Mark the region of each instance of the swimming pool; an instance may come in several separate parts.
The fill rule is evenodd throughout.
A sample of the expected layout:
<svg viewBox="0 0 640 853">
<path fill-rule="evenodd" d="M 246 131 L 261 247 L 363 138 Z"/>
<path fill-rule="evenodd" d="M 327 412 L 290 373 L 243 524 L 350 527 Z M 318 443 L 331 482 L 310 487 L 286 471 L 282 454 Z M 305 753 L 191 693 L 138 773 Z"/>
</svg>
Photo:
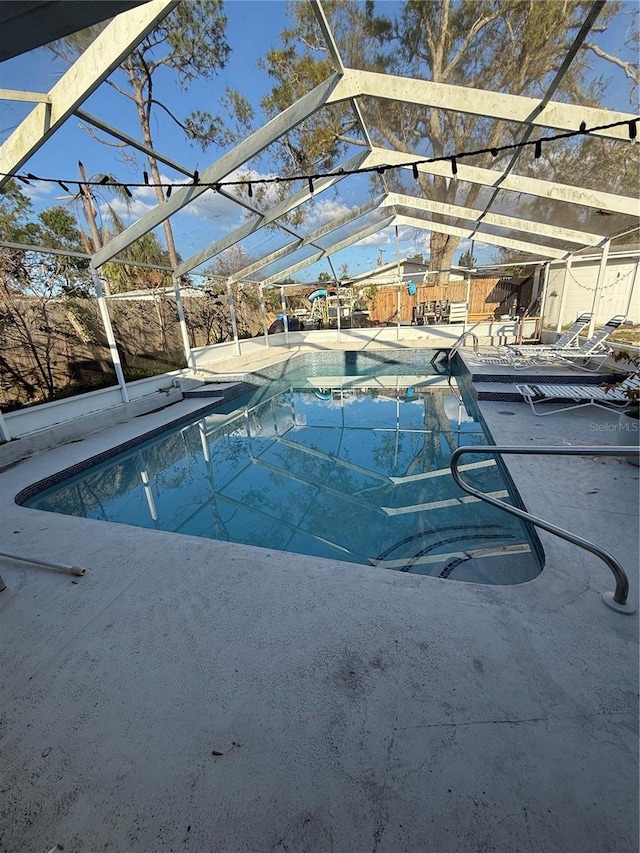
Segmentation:
<svg viewBox="0 0 640 853">
<path fill-rule="evenodd" d="M 277 366 L 251 376 L 253 391 L 115 453 L 36 485 L 18 496 L 17 501 L 31 508 L 359 563 L 400 571 L 489 584 L 508 584 L 528 581 L 541 572 L 540 548 L 535 535 L 519 521 L 459 491 L 448 470 L 451 454 L 459 445 L 485 445 L 489 442 L 473 403 L 433 369 L 425 352 L 373 354 L 323 353 L 313 357 L 299 356 L 284 368 Z M 518 496 L 498 462 L 481 457 L 462 466 L 470 483 L 513 504 Z"/>
</svg>

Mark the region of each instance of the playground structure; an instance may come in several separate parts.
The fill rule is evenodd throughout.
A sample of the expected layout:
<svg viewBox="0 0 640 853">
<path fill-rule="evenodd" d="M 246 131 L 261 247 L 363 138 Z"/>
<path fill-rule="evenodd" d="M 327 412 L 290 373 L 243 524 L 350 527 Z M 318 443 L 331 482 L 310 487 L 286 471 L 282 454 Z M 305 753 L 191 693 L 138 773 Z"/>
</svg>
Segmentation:
<svg viewBox="0 0 640 853">
<path fill-rule="evenodd" d="M 304 323 L 312 327 L 329 328 L 337 328 L 339 315 L 341 327 L 354 324 L 354 316 L 358 317 L 365 325 L 369 314 L 365 302 L 354 294 L 354 287 L 341 287 L 333 286 L 332 291 L 328 288 L 321 288 L 312 292 L 307 298 L 311 304 L 311 309 L 308 315 L 302 318 Z"/>
</svg>

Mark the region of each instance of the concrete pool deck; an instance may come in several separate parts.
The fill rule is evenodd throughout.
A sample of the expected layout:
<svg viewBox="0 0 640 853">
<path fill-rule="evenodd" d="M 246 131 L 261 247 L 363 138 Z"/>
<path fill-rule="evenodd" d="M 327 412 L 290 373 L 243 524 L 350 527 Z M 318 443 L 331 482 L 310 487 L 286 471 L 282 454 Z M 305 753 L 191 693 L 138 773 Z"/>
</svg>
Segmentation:
<svg viewBox="0 0 640 853">
<path fill-rule="evenodd" d="M 598 558 L 542 532 L 547 566 L 537 579 L 521 586 L 491 587 L 425 577 L 25 509 L 14 504 L 14 495 L 30 483 L 207 404 L 194 398 L 25 459 L 0 473 L 0 527 L 3 551 L 87 566 L 87 576 L 77 578 L 1 560 L 0 573 L 8 587 L 0 596 L 0 852 L 49 851 L 58 843 L 67 851 L 307 851 L 348 852 L 570 851 L 638 851 L 638 618 L 607 609 L 600 595 L 613 587 L 613 576 Z M 506 462 L 528 510 L 601 544 L 618 558 L 630 575 L 633 602 L 638 600 L 638 469 L 619 458 L 510 457 Z M 496 444 L 608 445 L 618 416 L 593 408 L 540 419 L 524 403 L 479 401 L 480 409 Z"/>
</svg>

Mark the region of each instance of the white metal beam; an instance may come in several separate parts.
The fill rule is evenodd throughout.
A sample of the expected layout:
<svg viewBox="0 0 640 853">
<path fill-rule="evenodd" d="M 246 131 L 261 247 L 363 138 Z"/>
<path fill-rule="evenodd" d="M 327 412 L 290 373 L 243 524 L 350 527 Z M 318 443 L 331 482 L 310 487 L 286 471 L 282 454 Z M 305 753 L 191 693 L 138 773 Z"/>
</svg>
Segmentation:
<svg viewBox="0 0 640 853">
<path fill-rule="evenodd" d="M 326 104 L 328 97 L 340 79 L 338 75 L 333 75 L 276 116 L 203 171 L 200 177 L 201 182 L 215 184 L 263 150 L 277 138 L 299 124 Z M 168 218 L 205 192 L 209 189 L 199 184 L 175 189 L 170 199 L 158 205 L 142 217 L 135 223 L 113 238 L 94 255 L 92 266 L 98 268 L 122 251 L 146 233 L 151 231 Z"/>
<path fill-rule="evenodd" d="M 255 272 L 308 245 L 314 245 L 317 240 L 338 229 L 355 221 L 370 212 L 378 208 L 385 198 L 383 194 L 374 199 L 354 209 L 347 214 L 328 223 L 304 237 L 297 240 L 271 253 L 233 273 L 233 279 L 238 280 L 249 277 Z"/>
<path fill-rule="evenodd" d="M 40 93 L 18 90 L 0 88 L 0 100 L 21 101 L 39 103 L 51 103 L 51 97 L 49 93 Z"/>
<path fill-rule="evenodd" d="M 318 0 L 310 0 L 312 8 L 325 40 L 328 52 L 333 60 L 339 73 L 343 74 L 345 69 L 340 54 L 339 49 L 336 42 L 330 25 L 325 15 L 324 10 L 321 4 Z"/>
<path fill-rule="evenodd" d="M 590 189 L 511 174 L 503 178 L 502 173 L 496 170 L 466 165 L 462 162 L 457 163 L 457 180 L 489 186 L 495 186 L 499 184 L 501 189 L 553 200 L 565 202 L 595 209 L 637 217 L 640 213 L 640 203 L 638 198 L 622 196 Z M 392 165 L 400 165 L 420 158 L 416 155 L 379 148 L 374 148 L 363 164 L 363 168 L 385 164 Z M 418 165 L 418 172 L 451 178 L 451 163 L 436 162 Z"/>
<path fill-rule="evenodd" d="M 260 282 L 261 286 L 268 286 L 294 274 L 296 272 L 338 252 L 381 230 L 391 224 L 394 217 L 390 215 L 388 219 L 382 221 L 369 226 L 332 246 L 330 250 L 324 250 L 305 260 L 273 275 Z"/>
<path fill-rule="evenodd" d="M 490 91 L 349 68 L 345 72 L 342 85 L 329 96 L 328 103 L 356 96 L 364 96 L 409 103 L 440 109 L 465 113 L 566 131 L 577 131 L 583 121 L 590 127 L 634 120 L 637 116 L 632 114 L 573 104 L 551 101 L 538 113 L 539 99 Z M 607 138 L 628 140 L 628 126 L 595 132 Z"/>
<path fill-rule="evenodd" d="M 178 0 L 150 0 L 145 3 L 115 17 L 49 92 L 50 102 L 39 103 L 0 147 L 0 172 L 10 176 L 19 169 L 124 59 L 130 52 L 177 4 Z M 0 189 L 9 179 L 0 175 Z"/>
<path fill-rule="evenodd" d="M 19 250 L 26 252 L 30 252 L 68 257 L 80 258 L 90 260 L 92 256 L 85 252 L 81 252 L 62 249 L 58 249 L 17 242 L 0 240 L 0 247 Z M 172 272 L 171 266 L 166 266 L 124 259 L 114 259 L 112 262 L 116 264 L 132 266 L 149 269 Z"/>
<path fill-rule="evenodd" d="M 473 237 L 477 242 L 481 242 L 538 255 L 544 258 L 563 258 L 567 257 L 567 252 L 553 248 L 502 237 L 495 235 L 479 232 Z M 449 234 L 469 239 L 474 230 L 468 228 L 464 229 L 456 226 L 443 224 L 415 217 L 398 214 L 394 220 L 394 224 L 401 224 L 426 230 Z"/>
<path fill-rule="evenodd" d="M 176 270 L 176 275 L 183 275 L 197 268 L 208 260 L 261 228 L 273 223 L 296 207 L 342 180 L 348 173 L 361 167 L 369 153 L 364 151 L 341 165 L 346 175 L 338 175 L 317 179 L 314 183 L 313 195 L 307 185 L 263 214 L 257 219 L 243 224 L 220 240 L 212 244 L 195 255 L 179 264 Z"/>
<path fill-rule="evenodd" d="M 134 138 L 99 118 L 81 109 L 77 109 L 74 113 L 76 117 L 100 130 L 142 152 L 143 153 L 154 158 L 190 178 L 193 176 L 193 171 L 189 169 L 171 158 L 140 142 Z"/>
<path fill-rule="evenodd" d="M 544 237 L 576 243 L 581 246 L 585 245 L 598 245 L 605 240 L 605 235 L 596 235 L 589 233 L 533 221 L 520 219 L 513 216 L 491 213 L 487 213 L 482 220 L 483 224 L 534 234 Z M 417 211 L 433 213 L 476 222 L 482 211 L 453 204 L 440 202 L 434 200 L 396 193 L 388 193 L 386 204 L 396 205 L 410 208 Z"/>
</svg>

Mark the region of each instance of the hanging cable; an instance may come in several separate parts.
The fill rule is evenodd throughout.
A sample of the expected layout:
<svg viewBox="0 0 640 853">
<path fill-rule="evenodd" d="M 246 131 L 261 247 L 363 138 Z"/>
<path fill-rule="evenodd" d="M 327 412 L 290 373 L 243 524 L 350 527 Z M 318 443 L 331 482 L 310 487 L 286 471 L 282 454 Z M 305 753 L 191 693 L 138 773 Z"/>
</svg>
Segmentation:
<svg viewBox="0 0 640 853">
<path fill-rule="evenodd" d="M 187 187 L 196 186 L 217 191 L 224 187 L 240 187 L 252 184 L 292 183 L 306 180 L 312 192 L 313 181 L 323 179 L 371 173 L 376 173 L 382 176 L 389 170 L 411 168 L 414 176 L 417 180 L 418 166 L 448 161 L 451 165 L 453 174 L 457 175 L 457 164 L 459 160 L 487 154 L 497 157 L 500 153 L 510 151 L 516 152 L 503 176 L 506 176 L 519 151 L 528 146 L 534 146 L 536 150 L 552 142 L 569 139 L 582 135 L 588 135 L 622 126 L 627 126 L 629 139 L 635 143 L 637 136 L 637 126 L 640 118 L 635 118 L 587 128 L 585 122 L 581 122 L 579 130 L 563 132 L 533 140 L 528 136 L 519 142 L 464 151 L 438 157 L 418 159 L 396 164 L 383 164 L 351 170 L 339 169 L 332 171 L 303 175 L 280 176 L 227 181 L 201 182 L 198 169 L 194 171 L 191 181 L 170 184 L 162 181 L 156 182 L 149 181 L 147 172 L 143 172 L 143 182 L 127 182 L 126 186 L 137 188 L 149 186 L 166 189 L 168 198 L 171 192 L 170 187 Z M 30 179 L 39 182 L 91 187 L 107 184 L 116 188 L 124 188 L 126 184 L 107 175 L 103 175 L 100 180 L 79 181 L 67 178 L 38 176 L 31 173 L 22 174 L 5 172 L 0 172 L 0 177 L 14 178 L 28 184 Z M 533 129 L 533 125 L 530 125 L 528 135 Z"/>
</svg>

